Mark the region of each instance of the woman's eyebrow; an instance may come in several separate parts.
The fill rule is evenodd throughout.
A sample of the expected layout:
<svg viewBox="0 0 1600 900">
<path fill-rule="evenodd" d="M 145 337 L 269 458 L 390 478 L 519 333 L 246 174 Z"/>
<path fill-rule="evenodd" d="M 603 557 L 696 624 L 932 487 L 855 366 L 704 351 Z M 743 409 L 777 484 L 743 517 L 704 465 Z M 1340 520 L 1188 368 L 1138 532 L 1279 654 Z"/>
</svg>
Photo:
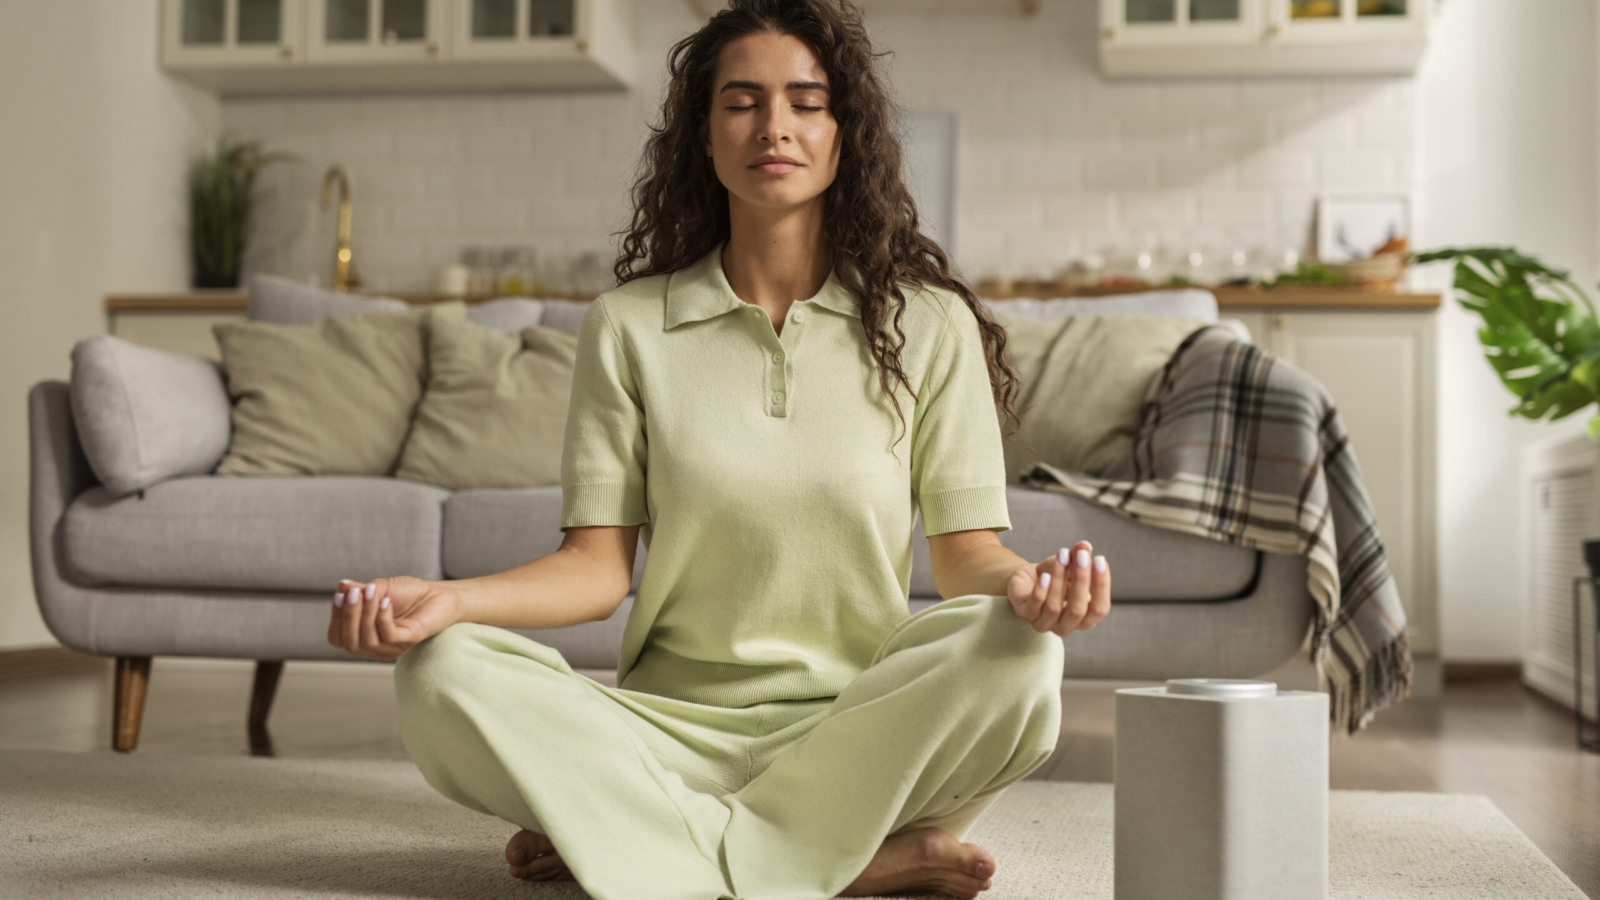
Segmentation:
<svg viewBox="0 0 1600 900">
<path fill-rule="evenodd" d="M 730 80 L 719 90 L 719 94 L 730 89 L 745 89 L 759 91 L 764 90 L 764 85 L 758 82 L 745 80 Z M 817 90 L 828 92 L 828 86 L 822 82 L 812 81 L 791 81 L 786 84 L 786 90 Z"/>
</svg>

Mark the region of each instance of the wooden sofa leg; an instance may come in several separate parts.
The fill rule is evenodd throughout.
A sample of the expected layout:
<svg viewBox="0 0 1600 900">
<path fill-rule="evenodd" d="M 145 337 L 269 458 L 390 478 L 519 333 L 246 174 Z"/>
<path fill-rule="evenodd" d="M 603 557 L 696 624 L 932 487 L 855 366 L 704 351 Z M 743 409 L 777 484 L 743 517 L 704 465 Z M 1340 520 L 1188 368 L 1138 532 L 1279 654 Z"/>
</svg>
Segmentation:
<svg viewBox="0 0 1600 900">
<path fill-rule="evenodd" d="M 264 728 L 272 705 L 284 665 L 283 661 L 258 660 L 255 672 L 248 722 L 251 731 Z"/>
<path fill-rule="evenodd" d="M 270 736 L 266 728 L 266 721 L 272 705 L 284 665 L 284 661 L 257 660 L 248 719 L 248 732 L 252 756 L 274 756 L 274 751 Z"/>
<path fill-rule="evenodd" d="M 136 747 L 139 735 L 152 658 L 148 656 L 116 656 L 112 744 L 114 751 L 131 752 Z"/>
</svg>

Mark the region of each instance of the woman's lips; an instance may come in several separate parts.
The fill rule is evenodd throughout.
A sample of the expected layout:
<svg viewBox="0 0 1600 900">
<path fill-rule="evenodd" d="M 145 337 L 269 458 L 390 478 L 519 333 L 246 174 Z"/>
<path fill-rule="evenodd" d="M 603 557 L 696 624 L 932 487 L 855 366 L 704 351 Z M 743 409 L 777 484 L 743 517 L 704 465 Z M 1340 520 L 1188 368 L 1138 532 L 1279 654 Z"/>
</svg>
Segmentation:
<svg viewBox="0 0 1600 900">
<path fill-rule="evenodd" d="M 779 162 L 770 162 L 753 167 L 761 171 L 772 174 L 783 174 L 798 169 L 800 166 L 796 164 Z"/>
</svg>

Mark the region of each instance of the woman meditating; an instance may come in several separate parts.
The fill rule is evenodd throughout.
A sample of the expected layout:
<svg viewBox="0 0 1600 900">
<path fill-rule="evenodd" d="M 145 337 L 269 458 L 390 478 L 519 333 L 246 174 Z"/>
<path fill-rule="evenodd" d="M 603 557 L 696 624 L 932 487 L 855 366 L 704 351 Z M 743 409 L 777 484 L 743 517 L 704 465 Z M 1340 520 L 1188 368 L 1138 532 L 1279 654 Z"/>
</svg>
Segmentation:
<svg viewBox="0 0 1600 900">
<path fill-rule="evenodd" d="M 563 450 L 560 549 L 499 575 L 440 582 L 398 577 L 339 584 L 327 639 L 354 654 L 395 664 L 402 741 L 430 785 L 454 801 L 521 826 L 504 851 L 514 877 L 577 880 L 596 900 L 798 900 L 922 889 L 970 899 L 990 887 L 996 860 L 962 836 L 991 801 L 1049 757 L 1058 740 L 1064 635 L 1093 627 L 1110 609 L 1110 570 L 1085 541 L 1033 563 L 1002 547 L 996 533 L 1010 529 L 998 404 L 1010 414 L 1016 379 L 1003 361 L 1004 335 L 925 235 L 903 181 L 892 107 L 858 11 L 848 0 L 737 0 L 671 49 L 663 119 L 648 139 L 613 289 L 593 300 L 582 321 Z M 610 618 L 628 595 L 640 532 L 649 553 L 623 636 L 615 689 L 576 673 L 557 650 L 507 629 L 545 629 Z M 941 602 L 912 616 L 907 604 L 915 516 L 920 512 Z"/>
</svg>

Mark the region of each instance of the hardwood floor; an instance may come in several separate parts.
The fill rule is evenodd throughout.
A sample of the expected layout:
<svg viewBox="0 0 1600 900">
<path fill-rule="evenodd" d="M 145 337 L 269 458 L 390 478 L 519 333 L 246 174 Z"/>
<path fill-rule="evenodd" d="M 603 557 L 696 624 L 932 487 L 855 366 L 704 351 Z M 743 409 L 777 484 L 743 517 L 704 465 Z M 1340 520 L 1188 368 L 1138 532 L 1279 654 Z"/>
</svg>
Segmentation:
<svg viewBox="0 0 1600 900">
<path fill-rule="evenodd" d="M 1330 783 L 1336 789 L 1478 793 L 1488 795 L 1585 893 L 1600 900 L 1600 756 L 1575 747 L 1573 713 L 1513 680 L 1473 680 L 1444 685 L 1438 661 L 1419 658 L 1412 697 L 1380 714 L 1365 731 L 1352 737 L 1335 736 L 1330 746 Z M 404 758 L 388 664 L 291 662 L 285 666 L 268 723 L 273 753 L 285 757 Z M 0 654 L 0 749 L 37 749 L 76 752 L 110 752 L 114 669 L 111 660 L 54 649 Z M 255 666 L 247 661 L 159 658 L 154 659 L 136 753 L 250 754 L 251 742 L 246 727 Z M 1111 781 L 1115 689 L 1151 683 L 1067 681 L 1063 687 L 1063 730 L 1056 753 L 1029 778 L 1107 782 Z M 1310 667 L 1297 661 L 1263 677 L 1293 689 L 1316 689 Z M 612 683 L 613 672 L 581 670 L 604 683 Z"/>
</svg>

